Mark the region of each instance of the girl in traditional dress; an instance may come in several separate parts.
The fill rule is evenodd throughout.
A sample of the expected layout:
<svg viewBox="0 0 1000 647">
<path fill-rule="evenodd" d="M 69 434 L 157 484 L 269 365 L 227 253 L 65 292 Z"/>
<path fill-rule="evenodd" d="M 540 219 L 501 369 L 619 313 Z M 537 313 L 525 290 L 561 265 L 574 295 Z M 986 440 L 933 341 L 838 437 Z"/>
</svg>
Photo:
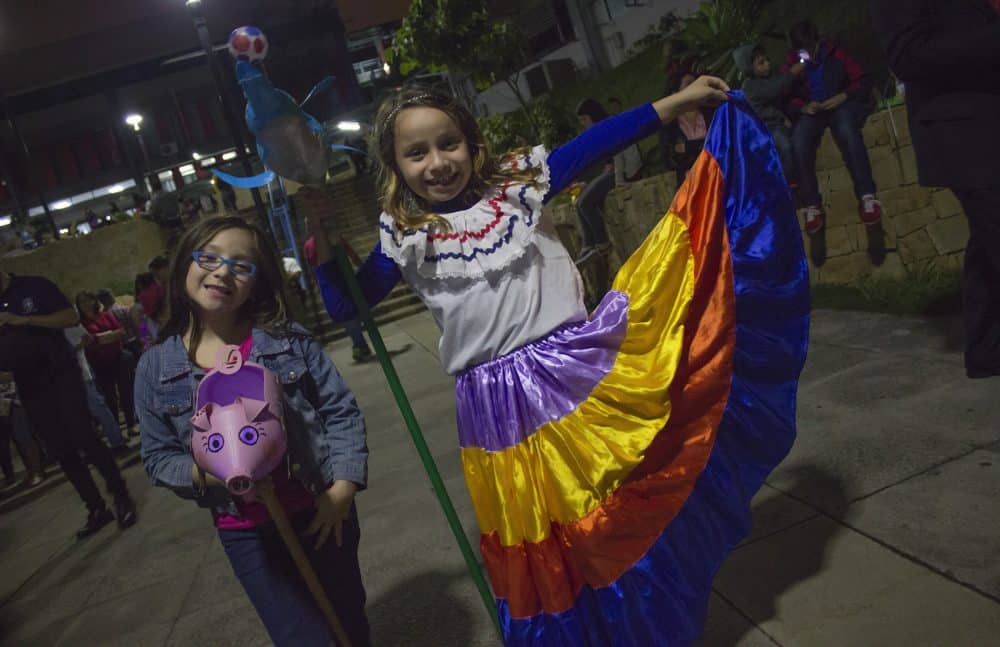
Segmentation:
<svg viewBox="0 0 1000 647">
<path fill-rule="evenodd" d="M 703 76 L 681 92 L 603 120 L 552 152 L 538 147 L 493 159 L 472 115 L 452 98 L 430 90 L 408 89 L 385 101 L 377 114 L 372 142 L 381 188 L 380 241 L 357 273 L 365 297 L 374 305 L 403 278 L 420 294 L 441 330 L 440 357 L 446 371 L 456 377 L 458 430 L 465 476 L 481 530 L 481 550 L 496 597 L 505 642 L 510 645 L 634 645 L 643 647 L 686 644 L 699 636 L 712 580 L 726 554 L 750 531 L 750 498 L 793 444 L 796 383 L 805 357 L 808 323 L 808 280 L 795 213 L 772 142 L 743 99 L 718 79 Z M 592 314 L 586 311 L 581 279 L 542 207 L 584 168 L 653 133 L 682 113 L 721 103 L 704 149 L 664 217 L 620 270 L 611 290 Z M 327 308 L 337 320 L 357 316 L 339 272 L 323 273 Z M 319 190 L 301 190 L 313 213 L 337 208 Z"/>
</svg>

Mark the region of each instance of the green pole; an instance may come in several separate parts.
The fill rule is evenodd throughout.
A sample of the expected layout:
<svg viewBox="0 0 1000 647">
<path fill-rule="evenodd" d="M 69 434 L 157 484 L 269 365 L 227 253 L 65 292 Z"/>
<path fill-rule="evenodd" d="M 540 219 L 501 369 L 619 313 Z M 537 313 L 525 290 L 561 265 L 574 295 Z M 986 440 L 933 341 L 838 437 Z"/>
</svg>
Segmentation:
<svg viewBox="0 0 1000 647">
<path fill-rule="evenodd" d="M 478 588 L 483 602 L 497 632 L 501 633 L 494 597 L 465 534 L 457 514 L 412 409 L 378 329 L 371 315 L 370 309 L 357 281 L 343 246 L 338 242 L 333 248 L 333 253 L 341 273 L 344 277 L 351 297 L 373 344 L 376 354 L 426 472 L 464 558 L 469 571 Z"/>
</svg>

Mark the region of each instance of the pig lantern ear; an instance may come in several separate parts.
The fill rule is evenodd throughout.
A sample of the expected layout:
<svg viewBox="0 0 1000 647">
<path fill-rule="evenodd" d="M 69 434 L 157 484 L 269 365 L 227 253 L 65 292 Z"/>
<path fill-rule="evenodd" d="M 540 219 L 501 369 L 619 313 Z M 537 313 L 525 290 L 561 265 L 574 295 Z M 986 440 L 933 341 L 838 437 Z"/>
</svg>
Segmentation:
<svg viewBox="0 0 1000 647">
<path fill-rule="evenodd" d="M 268 404 L 266 401 L 241 397 L 236 400 L 243 406 L 247 421 L 259 421 L 265 418 L 268 411 Z"/>
<path fill-rule="evenodd" d="M 243 364 L 243 357 L 238 346 L 232 345 L 226 345 L 221 348 L 217 354 L 214 368 L 221 373 L 228 375 L 233 374 L 239 371 Z"/>
<path fill-rule="evenodd" d="M 214 407 L 214 403 L 208 403 L 196 412 L 196 413 L 190 420 L 193 427 L 200 432 L 206 432 L 211 429 L 211 417 Z"/>
</svg>

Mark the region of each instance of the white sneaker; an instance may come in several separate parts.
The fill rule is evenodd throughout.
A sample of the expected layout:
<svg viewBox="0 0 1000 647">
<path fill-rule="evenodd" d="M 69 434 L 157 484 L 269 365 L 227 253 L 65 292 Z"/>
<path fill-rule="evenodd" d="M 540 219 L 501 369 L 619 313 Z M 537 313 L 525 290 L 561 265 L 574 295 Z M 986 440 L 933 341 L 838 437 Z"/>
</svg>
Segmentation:
<svg viewBox="0 0 1000 647">
<path fill-rule="evenodd" d="M 861 196 L 861 202 L 860 217 L 864 224 L 869 225 L 873 225 L 879 222 L 882 215 L 881 204 L 872 193 Z"/>
<path fill-rule="evenodd" d="M 824 227 L 824 212 L 821 206 L 816 205 L 812 205 L 807 207 L 804 218 L 805 220 L 805 229 L 808 234 L 816 234 Z"/>
</svg>

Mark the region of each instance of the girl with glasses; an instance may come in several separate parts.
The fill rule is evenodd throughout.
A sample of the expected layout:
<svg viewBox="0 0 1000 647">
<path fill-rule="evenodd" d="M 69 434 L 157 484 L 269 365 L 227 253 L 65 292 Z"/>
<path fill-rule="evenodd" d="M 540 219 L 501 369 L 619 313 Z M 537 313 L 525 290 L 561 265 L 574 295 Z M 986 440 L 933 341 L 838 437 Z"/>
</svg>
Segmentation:
<svg viewBox="0 0 1000 647">
<path fill-rule="evenodd" d="M 278 534 L 263 504 L 232 497 L 221 481 L 201 473 L 194 464 L 190 447 L 196 387 L 224 345 L 238 345 L 244 359 L 264 365 L 280 379 L 285 400 L 284 422 L 289 448 L 287 459 L 271 476 L 274 490 L 303 541 L 303 545 L 353 645 L 361 647 L 369 644 L 364 591 L 358 560 L 359 526 L 353 495 L 367 484 L 367 453 L 365 424 L 352 394 L 321 347 L 303 327 L 288 320 L 282 276 L 273 244 L 263 232 L 237 217 L 202 220 L 182 235 L 171 261 L 166 289 L 169 314 L 156 343 L 142 357 L 136 376 L 136 403 L 142 431 L 142 460 L 153 482 L 210 509 L 226 555 L 273 641 L 277 645 L 331 644 L 327 625 Z"/>
</svg>

